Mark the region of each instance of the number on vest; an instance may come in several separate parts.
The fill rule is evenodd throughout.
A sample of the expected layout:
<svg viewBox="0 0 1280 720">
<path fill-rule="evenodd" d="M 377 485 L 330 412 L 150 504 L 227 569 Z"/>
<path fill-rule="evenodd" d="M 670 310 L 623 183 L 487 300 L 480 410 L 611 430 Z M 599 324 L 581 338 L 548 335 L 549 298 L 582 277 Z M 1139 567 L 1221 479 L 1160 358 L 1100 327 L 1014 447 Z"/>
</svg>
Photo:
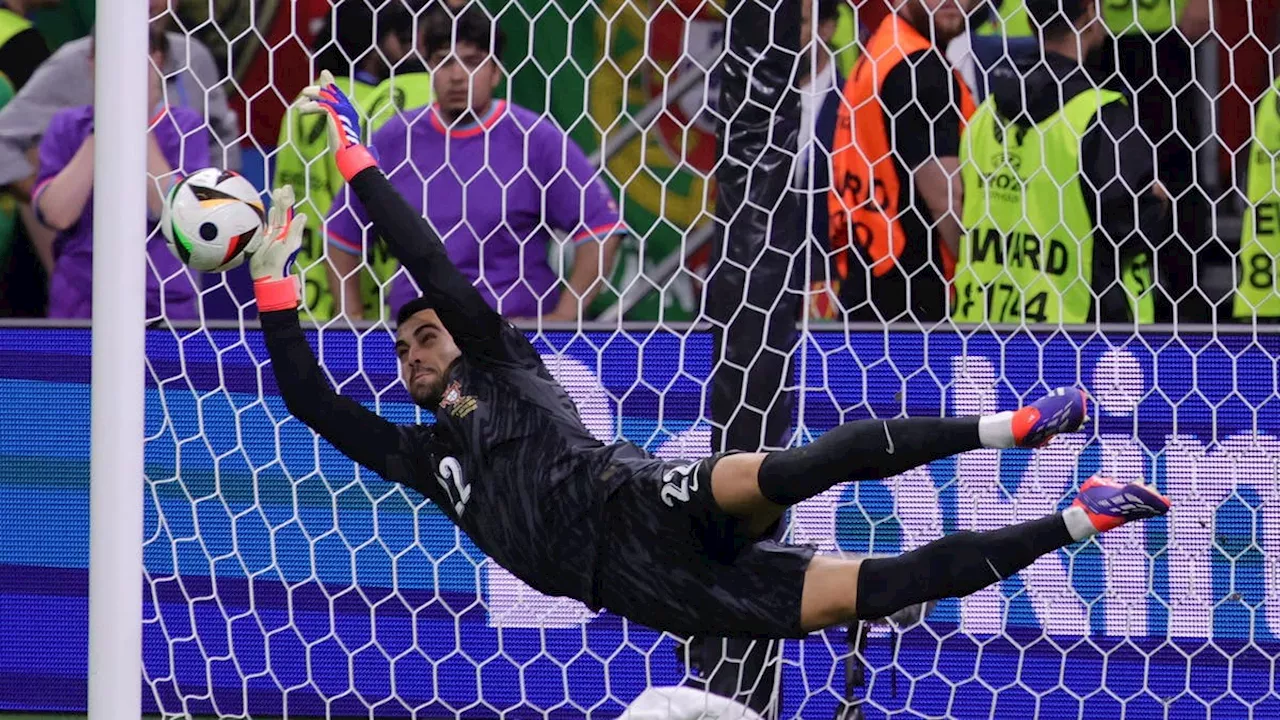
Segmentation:
<svg viewBox="0 0 1280 720">
<path fill-rule="evenodd" d="M 471 488 L 464 478 L 460 464 L 454 457 L 448 456 L 441 460 L 436 476 L 437 481 L 444 490 L 456 514 L 461 517 L 470 498 Z"/>
<path fill-rule="evenodd" d="M 961 312 L 968 316 L 978 299 L 974 296 L 985 294 L 986 320 L 995 323 L 1009 323 L 1018 322 L 1024 318 L 1029 322 L 1043 323 L 1048 321 L 1048 291 L 1042 291 L 1026 299 L 1015 285 L 1003 282 L 990 284 L 985 289 L 972 283 L 965 284 L 961 300 Z"/>
</svg>

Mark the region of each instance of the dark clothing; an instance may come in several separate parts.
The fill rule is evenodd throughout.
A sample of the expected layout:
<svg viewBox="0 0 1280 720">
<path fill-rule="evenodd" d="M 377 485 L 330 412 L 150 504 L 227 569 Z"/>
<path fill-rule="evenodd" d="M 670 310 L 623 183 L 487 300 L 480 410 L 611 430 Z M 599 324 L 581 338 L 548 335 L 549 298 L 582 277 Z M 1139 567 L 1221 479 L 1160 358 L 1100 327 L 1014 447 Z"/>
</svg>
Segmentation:
<svg viewBox="0 0 1280 720">
<path fill-rule="evenodd" d="M 15 91 L 20 90 L 39 66 L 50 54 L 44 38 L 35 27 L 30 27 L 12 37 L 0 47 L 0 72 L 6 76 Z"/>
<path fill-rule="evenodd" d="M 1196 150 L 1203 133 L 1197 113 L 1198 102 L 1211 103 L 1195 80 L 1192 48 L 1176 28 L 1151 38 L 1143 33 L 1130 33 L 1114 41 L 1108 40 L 1100 54 L 1100 79 L 1110 88 L 1134 95 L 1133 110 L 1143 133 L 1157 149 L 1157 175 L 1174 199 L 1170 226 L 1152 240 L 1167 242 L 1157 249 L 1156 261 L 1162 293 L 1156 308 L 1156 321 L 1173 323 L 1176 298 L 1177 322 L 1210 322 L 1212 318 L 1206 299 L 1196 288 L 1194 272 L 1198 257 L 1206 252 L 1221 261 L 1229 261 L 1218 242 L 1206 246 L 1213 204 L 1196 173 Z"/>
<path fill-rule="evenodd" d="M 427 297 L 463 354 L 448 370 L 434 425 L 397 426 L 330 388 L 293 311 L 263 312 L 261 321 L 279 389 L 289 411 L 354 461 L 385 478 L 411 488 L 439 506 L 488 556 L 539 592 L 578 599 L 594 609 L 604 607 L 662 630 L 719 631 L 722 626 L 733 634 L 778 632 L 777 602 L 757 613 L 758 598 L 732 599 L 742 593 L 773 587 L 768 596 L 794 598 L 794 624 L 797 628 L 805 551 L 758 550 L 738 534 L 731 543 L 720 532 L 734 523 L 713 505 L 708 473 L 697 488 L 666 487 L 670 470 L 687 466 L 665 463 L 626 441 L 605 445 L 587 432 L 571 399 L 553 378 L 523 334 L 501 318 L 447 258 L 444 247 L 425 220 L 412 211 L 377 168 L 359 173 L 350 183 L 384 240 Z M 764 559 L 786 554 L 789 575 Z"/>
<path fill-rule="evenodd" d="M 624 484 L 608 503 L 605 522 L 610 534 L 598 585 L 604 606 L 637 622 L 685 636 L 737 638 L 805 637 L 800 621 L 804 576 L 814 549 L 749 538 L 745 523 L 720 511 L 712 495 L 711 474 L 719 455 L 700 462 L 654 465 Z"/>
<path fill-rule="evenodd" d="M 941 320 L 947 313 L 947 293 L 933 229 L 936 223 L 922 193 L 917 192 L 913 172 L 925 162 L 935 158 L 958 158 L 963 115 L 960 102 L 962 81 L 939 49 L 931 48 L 910 53 L 885 76 L 879 94 L 902 199 L 899 218 L 906 241 L 898 263 L 901 269 L 864 282 L 865 269 L 852 262 L 849 277 L 842 285 L 840 298 L 849 320 L 875 322 L 894 319 L 925 322 Z"/>
<path fill-rule="evenodd" d="M 1155 177 L 1155 151 L 1136 125 L 1133 104 L 1116 102 L 1103 106 L 1081 140 L 1081 188 L 1091 224 L 1094 228 L 1093 277 L 1095 310 L 1103 322 L 1124 322 L 1130 320 L 1128 302 L 1115 279 L 1119 259 L 1130 257 L 1163 241 L 1167 234 L 1168 207 L 1149 189 Z M 1088 72 L 1075 60 L 1049 52 L 1041 60 L 1039 52 L 993 68 L 989 80 L 999 116 L 1024 126 L 1042 122 L 1060 110 L 1064 100 L 1096 87 Z"/>
<path fill-rule="evenodd" d="M 445 394 L 432 425 L 396 426 L 330 389 L 292 311 L 262 314 L 262 323 L 281 393 L 290 411 L 351 459 L 389 480 L 402 483 L 436 503 L 486 554 L 540 592 L 571 597 L 596 605 L 591 589 L 604 502 L 610 491 L 628 477 L 624 472 L 605 473 L 608 464 L 623 457 L 651 463 L 640 449 L 624 443 L 607 446 L 588 434 L 572 401 L 551 376 L 524 335 L 502 319 L 446 258 L 443 246 L 416 212 L 411 211 L 378 169 L 370 169 L 354 178 L 351 184 L 397 256 L 423 290 L 463 354 L 447 373 Z"/>
</svg>

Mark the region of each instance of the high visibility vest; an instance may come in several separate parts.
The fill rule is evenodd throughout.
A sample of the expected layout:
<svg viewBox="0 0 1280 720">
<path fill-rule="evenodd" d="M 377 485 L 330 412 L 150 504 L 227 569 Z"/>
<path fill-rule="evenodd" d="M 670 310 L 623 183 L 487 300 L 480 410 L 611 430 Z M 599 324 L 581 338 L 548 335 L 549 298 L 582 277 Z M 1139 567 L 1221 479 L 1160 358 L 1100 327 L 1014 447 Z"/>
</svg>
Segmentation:
<svg viewBox="0 0 1280 720">
<path fill-rule="evenodd" d="M 328 276 L 329 263 L 325 259 L 326 238 L 324 223 L 344 182 L 329 151 L 326 120 L 316 115 L 302 113 L 290 106 L 281 124 L 273 186 L 278 187 L 288 184 L 292 186 L 298 199 L 298 212 L 306 212 L 307 222 L 302 245 L 297 261 L 303 283 L 303 307 L 319 321 L 328 320 L 336 314 L 337 294 L 330 286 Z M 339 75 L 334 81 L 353 102 L 359 112 L 364 116 L 368 100 L 377 86 Z M 376 317 L 380 296 L 374 286 L 371 292 L 363 292 L 367 317 Z"/>
<path fill-rule="evenodd" d="M 1186 4 L 1186 0 L 1099 0 L 1102 16 L 1111 33 L 1117 36 L 1143 33 L 1153 36 L 1157 35 L 1175 26 Z"/>
<path fill-rule="evenodd" d="M 1114 35 L 1145 33 L 1155 36 L 1176 25 L 1187 0 L 1099 0 L 1104 22 Z M 982 35 L 1002 35 L 1006 37 L 1029 37 L 1035 34 L 1025 7 L 1023 0 L 1003 0 L 996 17 L 986 23 L 977 32 Z"/>
<path fill-rule="evenodd" d="M 858 42 L 858 28 L 856 14 L 853 8 L 846 2 L 841 2 L 838 11 L 836 28 L 829 45 L 834 55 L 837 69 L 842 77 L 848 77 L 859 55 Z"/>
<path fill-rule="evenodd" d="M 1004 0 L 997 12 L 997 16 L 982 25 L 976 32 L 980 35 L 1002 35 L 1006 37 L 1029 37 L 1034 35 L 1023 0 Z"/>
<path fill-rule="evenodd" d="M 424 107 L 432 102 L 434 98 L 430 75 L 426 72 L 415 72 L 395 75 L 381 82 L 368 98 L 367 105 L 369 121 L 369 135 L 373 134 L 398 112 L 409 109 Z"/>
<path fill-rule="evenodd" d="M 844 279 L 848 273 L 847 252 L 854 243 L 860 248 L 872 274 L 881 278 L 894 269 L 908 241 L 899 217 L 907 208 L 913 189 L 900 187 L 893 148 L 890 144 L 884 109 L 879 99 L 880 89 L 891 70 L 913 53 L 932 48 L 931 43 L 902 18 L 895 14 L 887 16 L 869 39 L 844 87 L 844 100 L 839 109 L 833 143 L 832 176 L 833 191 L 829 196 L 831 239 L 839 276 Z M 959 73 L 953 71 L 960 92 L 959 103 L 962 117 L 967 119 L 974 113 L 975 107 L 971 92 Z M 938 255 L 943 262 L 944 277 L 950 278 L 954 260 L 943 244 L 937 241 Z M 927 138 L 898 140 L 902 142 L 927 142 Z"/>
<path fill-rule="evenodd" d="M 1261 98 L 1256 114 L 1255 134 L 1251 143 L 1247 176 L 1247 208 L 1243 220 L 1237 290 L 1235 295 L 1233 313 L 1236 318 L 1251 319 L 1256 311 L 1257 317 L 1280 318 L 1280 296 L 1277 292 L 1277 261 L 1280 257 L 1280 81 Z"/>
<path fill-rule="evenodd" d="M 1121 93 L 1090 89 L 1069 100 L 1058 112 L 1033 126 L 1018 126 L 998 116 L 993 97 L 984 102 L 962 135 L 960 156 L 964 198 L 962 219 L 965 230 L 956 267 L 953 319 L 958 322 L 1078 324 L 1089 321 L 1093 299 L 1093 227 L 1081 187 L 1081 143 L 1093 118 L 1105 104 L 1124 101 Z M 1132 318 L 1149 323 L 1155 318 L 1150 257 L 1140 254 L 1122 265 L 1119 275 L 1129 297 Z"/>
<path fill-rule="evenodd" d="M 11 39 L 18 34 L 32 27 L 32 23 L 23 16 L 16 13 L 6 8 L 0 7 L 0 47 L 6 44 Z"/>
</svg>

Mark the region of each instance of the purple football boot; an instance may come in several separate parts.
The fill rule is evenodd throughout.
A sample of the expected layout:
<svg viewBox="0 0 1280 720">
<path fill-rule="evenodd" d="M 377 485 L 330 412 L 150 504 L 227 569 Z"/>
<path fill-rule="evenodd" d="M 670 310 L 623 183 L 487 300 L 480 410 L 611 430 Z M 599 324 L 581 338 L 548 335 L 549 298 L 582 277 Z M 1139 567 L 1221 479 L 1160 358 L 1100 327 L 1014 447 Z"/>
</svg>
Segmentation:
<svg viewBox="0 0 1280 720">
<path fill-rule="evenodd" d="M 1139 482 L 1124 484 L 1109 478 L 1093 476 L 1084 483 L 1072 506 L 1083 509 L 1098 532 L 1105 532 L 1131 521 L 1148 519 L 1166 514 L 1171 506 L 1170 500 L 1157 492 L 1155 488 Z"/>
<path fill-rule="evenodd" d="M 1043 446 L 1059 433 L 1073 432 L 1082 428 L 1088 419 L 1088 395 L 1078 388 L 1057 388 L 1035 402 L 1016 411 L 1012 420 L 1013 435 L 1017 447 L 1034 448 Z"/>
</svg>

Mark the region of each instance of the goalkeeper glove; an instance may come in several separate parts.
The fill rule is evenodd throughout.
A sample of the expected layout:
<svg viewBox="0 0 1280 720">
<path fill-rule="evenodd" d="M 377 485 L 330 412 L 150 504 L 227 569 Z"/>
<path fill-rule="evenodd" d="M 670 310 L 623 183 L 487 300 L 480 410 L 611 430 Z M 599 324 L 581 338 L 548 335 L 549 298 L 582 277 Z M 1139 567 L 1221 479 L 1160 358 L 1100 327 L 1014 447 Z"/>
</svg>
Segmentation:
<svg viewBox="0 0 1280 720">
<path fill-rule="evenodd" d="M 307 221 L 306 214 L 294 214 L 293 207 L 295 199 L 291 185 L 285 185 L 272 193 L 272 204 L 263 236 L 257 243 L 257 248 L 250 254 L 249 265 L 254 284 L 255 297 L 260 312 L 295 309 L 299 306 L 300 284 L 292 271 L 293 262 L 301 249 L 302 237 Z"/>
<path fill-rule="evenodd" d="M 360 143 L 360 116 L 354 105 L 335 83 L 331 73 L 327 70 L 321 72 L 316 85 L 307 86 L 302 92 L 304 99 L 298 106 L 299 111 L 305 114 L 323 114 L 328 130 L 329 146 L 334 155 L 337 166 L 344 179 L 349 182 L 354 176 L 363 170 L 377 165 L 376 153 Z"/>
</svg>

